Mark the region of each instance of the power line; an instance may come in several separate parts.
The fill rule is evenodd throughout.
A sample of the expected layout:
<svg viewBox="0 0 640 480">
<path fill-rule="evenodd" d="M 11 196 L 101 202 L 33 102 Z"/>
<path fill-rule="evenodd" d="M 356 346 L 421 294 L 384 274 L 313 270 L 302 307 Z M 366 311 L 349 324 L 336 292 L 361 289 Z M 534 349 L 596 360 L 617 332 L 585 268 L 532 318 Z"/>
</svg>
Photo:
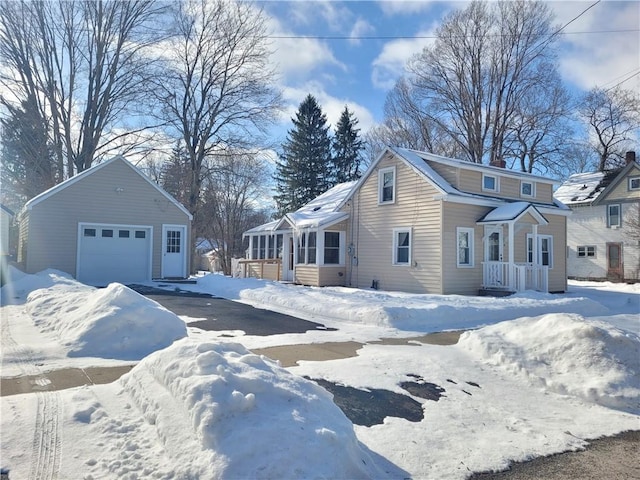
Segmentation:
<svg viewBox="0 0 640 480">
<path fill-rule="evenodd" d="M 268 35 L 267 38 L 272 39 L 301 39 L 324 40 L 385 40 L 408 39 L 437 39 L 438 35 L 405 35 L 371 36 L 345 36 L 315 35 Z M 561 32 L 562 28 L 552 35 L 573 35 L 615 33 L 635 33 L 640 32 L 640 29 L 609 30 L 589 31 L 567 32 Z M 508 37 L 508 34 L 496 34 L 488 36 L 495 37 Z M 460 36 L 462 39 L 464 36 Z"/>
<path fill-rule="evenodd" d="M 639 75 L 640 75 L 640 69 L 634 72 L 636 73 L 631 73 L 628 77 L 622 80 L 613 86 L 606 89 L 605 92 L 607 92 L 613 89 L 633 78 Z"/>
</svg>

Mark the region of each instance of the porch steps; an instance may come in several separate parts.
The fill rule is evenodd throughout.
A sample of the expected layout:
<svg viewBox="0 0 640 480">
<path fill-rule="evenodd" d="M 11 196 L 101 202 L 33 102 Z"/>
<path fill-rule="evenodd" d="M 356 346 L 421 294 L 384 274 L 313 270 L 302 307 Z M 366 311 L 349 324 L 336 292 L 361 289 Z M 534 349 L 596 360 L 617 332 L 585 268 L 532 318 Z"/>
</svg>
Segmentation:
<svg viewBox="0 0 640 480">
<path fill-rule="evenodd" d="M 478 292 L 479 297 L 480 296 L 503 297 L 512 295 L 516 292 L 508 290 L 503 289 L 491 288 L 481 288 Z"/>
</svg>

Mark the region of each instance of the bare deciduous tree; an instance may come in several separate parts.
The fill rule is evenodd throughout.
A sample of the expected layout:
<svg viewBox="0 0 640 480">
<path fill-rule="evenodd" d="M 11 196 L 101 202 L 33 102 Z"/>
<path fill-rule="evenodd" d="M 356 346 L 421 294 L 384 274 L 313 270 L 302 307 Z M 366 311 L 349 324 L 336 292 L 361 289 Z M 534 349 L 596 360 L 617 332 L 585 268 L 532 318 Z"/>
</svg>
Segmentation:
<svg viewBox="0 0 640 480">
<path fill-rule="evenodd" d="M 626 150 L 629 149 L 634 140 L 637 142 L 640 135 L 640 96 L 635 92 L 618 87 L 607 90 L 595 88 L 588 92 L 584 98 L 580 111 L 581 116 L 589 126 L 590 144 L 599 157 L 598 170 L 603 171 L 623 164 Z"/>
<path fill-rule="evenodd" d="M 0 2 L 0 57 L 7 67 L 2 73 L 1 82 L 16 98 L 2 97 L 4 105 L 29 99 L 37 102 L 42 120 L 49 127 L 49 140 L 53 146 L 56 157 L 57 174 L 60 180 L 89 168 L 94 160 L 116 143 L 120 149 L 128 145 L 124 138 L 143 129 L 144 125 L 126 125 L 126 120 L 139 114 L 141 94 L 147 84 L 150 58 L 143 55 L 144 49 L 157 38 L 153 30 L 148 28 L 165 7 L 153 0 L 131 0 L 23 1 Z"/>
<path fill-rule="evenodd" d="M 549 7 L 540 1 L 518 1 L 490 3 L 477 1 L 445 18 L 438 30 L 435 45 L 426 48 L 410 62 L 413 101 L 419 102 L 417 110 L 437 124 L 451 140 L 456 142 L 467 160 L 478 163 L 495 163 L 505 159 L 508 152 L 510 129 L 518 114 L 522 114 L 521 101 L 529 91 L 546 82 L 549 74 L 556 68 L 554 51 L 551 47 L 555 37 L 551 24 L 552 16 Z"/>
<path fill-rule="evenodd" d="M 155 85 L 156 97 L 162 105 L 162 118 L 183 141 L 189 160 L 189 194 L 185 205 L 193 215 L 197 224 L 201 201 L 202 182 L 210 174 L 205 160 L 225 150 L 230 146 L 239 147 L 253 143 L 257 135 L 272 118 L 279 103 L 279 94 L 273 89 L 274 74 L 268 63 L 269 55 L 265 26 L 265 16 L 250 3 L 221 0 L 185 0 L 177 5 L 175 11 L 176 34 L 164 48 L 166 64 L 164 73 Z"/>
</svg>

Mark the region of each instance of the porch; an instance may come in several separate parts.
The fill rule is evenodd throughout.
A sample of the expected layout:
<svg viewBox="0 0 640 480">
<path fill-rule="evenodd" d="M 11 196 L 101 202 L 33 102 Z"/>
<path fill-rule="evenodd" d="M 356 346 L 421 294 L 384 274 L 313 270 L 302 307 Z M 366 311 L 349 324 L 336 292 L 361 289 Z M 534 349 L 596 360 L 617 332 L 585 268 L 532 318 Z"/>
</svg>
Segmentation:
<svg viewBox="0 0 640 480">
<path fill-rule="evenodd" d="M 536 265 L 532 263 L 517 263 L 498 261 L 486 261 L 482 263 L 483 275 L 482 288 L 486 290 L 497 290 L 509 292 L 521 292 L 527 290 L 535 290 L 544 292 L 548 292 L 548 266 L 544 265 Z"/>
</svg>

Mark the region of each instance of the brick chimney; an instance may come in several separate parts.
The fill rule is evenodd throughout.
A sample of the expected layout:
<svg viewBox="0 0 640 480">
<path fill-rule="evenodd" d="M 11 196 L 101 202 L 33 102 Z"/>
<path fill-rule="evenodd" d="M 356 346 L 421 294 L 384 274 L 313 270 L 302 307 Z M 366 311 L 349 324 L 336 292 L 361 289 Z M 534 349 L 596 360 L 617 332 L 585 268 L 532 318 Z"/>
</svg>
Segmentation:
<svg viewBox="0 0 640 480">
<path fill-rule="evenodd" d="M 502 159 L 497 159 L 490 162 L 490 166 L 502 168 L 506 168 L 506 161 Z"/>
<path fill-rule="evenodd" d="M 626 163 L 627 165 L 633 162 L 635 162 L 636 158 L 636 152 L 634 151 L 627 151 L 625 157 Z"/>
</svg>

